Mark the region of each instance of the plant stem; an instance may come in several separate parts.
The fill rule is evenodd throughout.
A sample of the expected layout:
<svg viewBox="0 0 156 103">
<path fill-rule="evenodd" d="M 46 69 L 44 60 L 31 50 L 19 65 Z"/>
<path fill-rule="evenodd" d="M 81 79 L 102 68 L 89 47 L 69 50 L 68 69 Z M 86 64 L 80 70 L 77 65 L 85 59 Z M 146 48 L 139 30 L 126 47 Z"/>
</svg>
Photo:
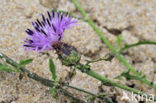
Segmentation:
<svg viewBox="0 0 156 103">
<path fill-rule="evenodd" d="M 136 75 L 140 77 L 141 75 L 135 70 L 136 69 L 132 67 L 127 61 L 115 48 L 114 46 L 113 48 L 113 46 L 107 39 L 103 34 L 99 28 L 97 27 L 96 26 L 94 23 L 87 14 L 83 8 L 78 2 L 77 0 L 72 0 L 74 4 L 75 4 L 78 9 L 82 14 L 86 19 L 87 17 L 87 20 L 86 20 L 96 32 L 105 43 L 109 48 L 109 49 L 113 51 L 119 59 L 119 60 L 123 62 L 124 65 L 129 69 Z M 156 85 L 152 84 L 152 82 L 148 81 L 150 80 L 145 79 L 141 81 L 152 87 L 155 89 L 156 89 Z"/>
<path fill-rule="evenodd" d="M 151 44 L 156 45 L 156 42 L 148 41 L 139 41 L 139 42 L 132 44 L 127 44 L 122 48 L 120 49 L 119 53 L 120 53 L 126 50 L 127 49 L 128 49 L 135 46 L 142 45 L 146 45 Z"/>
<path fill-rule="evenodd" d="M 28 73 L 27 76 L 30 78 L 36 80 L 34 81 L 38 81 L 46 86 L 51 87 L 55 85 L 54 81 L 52 81 L 48 79 L 43 78 L 37 75 L 36 73 L 32 73 L 32 72 L 25 68 L 21 68 L 22 71 Z M 106 98 L 104 98 L 100 97 L 95 94 L 83 89 L 69 85 L 70 84 L 63 84 L 63 85 L 72 89 L 74 89 L 85 93 L 96 97 L 102 100 L 106 100 Z M 18 65 L 16 62 L 4 54 L 2 53 L 0 53 L 0 57 L 5 58 L 6 62 L 11 65 L 15 67 L 19 66 Z M 82 100 L 78 99 L 79 98 L 72 96 L 74 95 L 64 89 L 60 87 L 60 92 L 62 92 L 66 97 L 66 95 L 69 96 L 69 97 L 75 99 L 73 100 L 81 101 L 79 103 L 84 103 L 86 102 L 82 102 Z M 107 101 L 109 103 L 113 103 L 108 100 Z"/>
<path fill-rule="evenodd" d="M 150 97 L 150 95 L 142 92 L 136 89 L 128 87 L 128 86 L 121 84 L 118 83 L 114 81 L 109 79 L 106 77 L 102 76 L 97 73 L 93 71 L 88 68 L 86 68 L 86 66 L 82 64 L 80 64 L 80 63 L 75 66 L 75 67 L 80 70 L 80 71 L 85 73 L 89 75 L 94 78 L 96 78 L 96 79 L 101 81 L 103 83 L 109 84 L 109 85 L 118 87 L 119 88 L 126 90 L 130 92 L 132 92 L 139 95 L 146 95 L 149 99 Z M 154 101 L 156 101 L 156 97 L 154 97 Z"/>
<path fill-rule="evenodd" d="M 93 63 L 104 60 L 107 61 L 111 61 L 113 59 L 114 55 L 112 54 L 107 54 L 107 55 L 98 59 L 92 60 L 87 60 L 87 61 L 86 65 L 90 65 L 88 64 Z"/>
<path fill-rule="evenodd" d="M 97 95 L 83 89 L 79 88 L 66 84 L 64 84 L 64 86 L 72 88 L 83 92 L 89 94 L 93 96 L 97 96 Z"/>
<path fill-rule="evenodd" d="M 81 64 L 79 64 L 75 67 L 80 70 L 81 70 L 81 71 L 86 73 L 91 76 L 103 82 L 103 83 L 107 83 L 120 88 L 134 93 L 136 94 L 143 95 L 146 93 L 144 93 L 140 91 L 129 87 L 121 84 L 119 84 L 111 80 L 109 80 L 109 79 L 98 74 L 91 70 L 85 68 L 85 65 Z M 20 69 L 24 72 L 27 72 L 28 73 L 28 77 L 40 82 L 45 85 L 50 87 L 54 86 L 54 82 L 50 80 L 43 78 L 34 73 L 33 73 L 27 69 L 26 68 L 22 68 Z M 72 94 L 64 89 L 60 87 L 60 92 L 61 92 L 65 95 L 66 95 L 75 100 L 79 102 L 80 103 L 87 103 L 85 102 L 84 101 L 77 98 Z M 0 53 L 0 57 L 5 58 L 6 62 L 12 65 L 12 66 L 17 67 L 18 65 L 17 63 L 10 58 L 8 57 L 4 54 Z M 75 87 L 71 86 L 67 84 L 64 84 L 65 86 L 78 90 L 91 95 L 94 96 L 99 97 L 94 94 L 85 90 Z M 150 97 L 147 93 L 146 95 L 149 97 Z M 156 98 L 154 98 L 154 101 L 156 101 Z"/>
<path fill-rule="evenodd" d="M 66 86 L 74 89 L 88 94 L 96 98 L 100 98 L 99 99 L 107 101 L 107 103 L 114 103 L 106 98 L 102 97 L 90 92 L 83 89 L 79 88 L 66 84 L 63 84 Z"/>
<path fill-rule="evenodd" d="M 53 83 L 55 82 L 41 77 L 34 73 L 33 73 L 27 69 L 25 68 L 21 68 L 20 67 L 21 71 L 26 72 L 28 77 L 43 84 L 44 85 L 49 87 L 53 87 L 55 84 Z M 61 87 L 60 86 L 59 90 L 63 95 L 68 96 L 68 97 L 73 99 L 76 103 L 86 103 L 86 102 L 82 100 L 77 97 L 73 96 L 73 94 L 69 92 Z M 6 62 L 11 65 L 15 67 L 19 66 L 18 65 L 15 61 L 8 57 L 4 54 L 2 53 L 0 53 L 0 57 L 5 58 Z"/>
</svg>

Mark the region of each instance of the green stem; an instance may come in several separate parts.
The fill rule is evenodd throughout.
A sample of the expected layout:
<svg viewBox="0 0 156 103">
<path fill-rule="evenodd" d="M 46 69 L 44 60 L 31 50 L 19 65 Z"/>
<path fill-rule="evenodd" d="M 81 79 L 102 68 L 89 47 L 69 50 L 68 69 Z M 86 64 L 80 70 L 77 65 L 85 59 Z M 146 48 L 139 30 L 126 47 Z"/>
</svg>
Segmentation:
<svg viewBox="0 0 156 103">
<path fill-rule="evenodd" d="M 64 86 L 72 88 L 76 90 L 81 91 L 88 94 L 94 96 L 98 96 L 95 94 L 90 92 L 80 88 L 76 87 L 66 84 L 64 84 Z"/>
<path fill-rule="evenodd" d="M 96 26 L 94 23 L 87 14 L 83 8 L 78 2 L 77 0 L 73 0 L 74 3 L 78 9 L 82 14 L 82 15 L 86 18 L 88 19 L 86 20 L 96 32 L 105 43 L 110 49 L 111 50 L 114 52 L 119 59 L 121 61 L 122 61 L 125 66 L 132 71 L 135 75 L 140 76 L 142 76 L 135 70 L 136 69 L 132 67 L 127 61 L 115 48 L 114 46 L 113 48 L 113 46 L 107 39 L 103 34 L 99 28 L 97 27 Z M 150 86 L 151 86 L 156 89 L 156 85 L 153 85 L 149 80 L 145 79 L 141 82 L 147 83 L 146 84 Z"/>
<path fill-rule="evenodd" d="M 100 82 L 108 84 L 114 86 L 115 86 L 122 89 L 126 90 L 130 92 L 132 92 L 139 95 L 146 95 L 149 99 L 151 96 L 150 95 L 142 92 L 136 89 L 128 87 L 128 86 L 121 84 L 118 83 L 103 76 L 102 76 L 95 72 L 91 70 L 87 67 L 86 66 L 86 65 L 81 64 L 77 64 L 75 67 L 81 71 L 89 75 L 94 78 L 97 78 L 95 79 L 102 81 Z M 154 97 L 154 101 L 156 101 L 156 97 Z"/>
<path fill-rule="evenodd" d="M 146 45 L 151 44 L 156 45 L 156 42 L 148 41 L 139 41 L 139 42 L 132 44 L 128 44 L 126 45 L 122 48 L 121 48 L 119 52 L 121 53 L 121 52 L 125 51 L 125 50 L 135 46 L 142 45 Z"/>
<path fill-rule="evenodd" d="M 34 79 L 36 81 L 38 81 L 46 86 L 51 87 L 55 85 L 54 81 L 49 80 L 41 77 L 36 74 L 37 73 L 32 73 L 32 72 L 25 68 L 21 68 L 22 71 L 27 73 L 29 74 L 27 74 L 29 78 Z M 70 84 L 64 84 L 64 86 L 77 90 L 88 94 L 96 97 L 102 100 L 106 99 L 105 98 L 99 97 L 95 94 L 83 89 L 69 85 Z M 4 54 L 2 53 L 0 53 L 0 57 L 5 58 L 6 62 L 11 65 L 15 67 L 19 66 L 18 65 L 16 62 Z M 82 102 L 82 100 L 78 99 L 79 98 L 72 96 L 74 95 L 64 89 L 62 87 L 60 90 L 66 97 L 66 95 L 70 97 L 71 98 L 75 99 L 73 100 L 81 101 L 80 103 L 84 103 L 86 102 Z M 109 100 L 108 103 L 111 103 Z"/>
<path fill-rule="evenodd" d="M 104 60 L 107 61 L 111 61 L 113 58 L 114 57 L 113 54 L 107 54 L 107 55 L 98 59 L 92 60 L 87 60 L 87 61 L 86 65 L 90 65 L 88 64 L 93 63 Z"/>
<path fill-rule="evenodd" d="M 66 86 L 79 91 L 86 93 L 94 97 L 95 98 L 99 98 L 99 99 L 107 101 L 107 103 L 114 103 L 112 101 L 105 99 L 107 98 L 101 97 L 103 95 L 97 95 L 86 90 L 79 88 L 66 84 L 63 85 Z M 105 95 L 106 95 L 106 94 L 105 93 Z"/>
<path fill-rule="evenodd" d="M 88 101 L 95 99 L 95 98 L 99 98 L 107 95 L 104 93 L 102 93 L 97 96 L 92 96 L 87 99 L 87 101 L 90 100 Z M 112 102 L 112 101 L 111 100 L 111 102 Z"/>
<path fill-rule="evenodd" d="M 41 83 L 46 86 L 51 87 L 53 87 L 55 85 L 54 81 L 49 80 L 41 77 L 34 73 L 33 73 L 27 69 L 25 68 L 21 68 L 22 71 L 27 73 L 27 76 L 32 79 Z M 68 96 L 68 97 L 73 99 L 76 103 L 86 103 L 86 102 L 82 100 L 75 96 L 71 93 L 61 87 L 60 86 L 59 90 L 63 95 Z M 18 67 L 18 64 L 13 60 L 4 54 L 2 53 L 0 53 L 0 58 L 5 58 L 6 62 L 11 65 L 15 67 Z"/>
<path fill-rule="evenodd" d="M 90 95 L 95 98 L 100 98 L 98 99 L 104 100 L 108 103 L 114 103 L 106 98 L 102 97 L 104 95 L 97 95 L 95 94 L 80 88 L 75 87 L 67 84 L 63 84 L 66 86 L 79 91 L 86 93 Z M 106 94 L 105 93 L 105 95 L 106 95 Z"/>
</svg>

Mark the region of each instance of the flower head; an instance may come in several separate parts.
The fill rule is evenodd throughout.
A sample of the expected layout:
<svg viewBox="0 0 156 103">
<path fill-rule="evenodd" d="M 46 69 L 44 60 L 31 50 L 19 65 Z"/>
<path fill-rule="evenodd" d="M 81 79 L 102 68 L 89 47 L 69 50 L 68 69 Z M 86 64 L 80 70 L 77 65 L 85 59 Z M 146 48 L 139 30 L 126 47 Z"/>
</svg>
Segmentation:
<svg viewBox="0 0 156 103">
<path fill-rule="evenodd" d="M 81 56 L 78 52 L 76 48 L 72 46 L 62 42 L 60 42 L 58 43 L 53 45 L 53 47 L 56 51 L 56 53 L 57 53 L 60 60 L 61 60 L 62 64 L 68 66 L 72 66 L 78 64 L 81 58 Z"/>
<path fill-rule="evenodd" d="M 48 10 L 47 12 L 48 16 L 46 19 L 42 13 L 42 21 L 39 21 L 37 18 L 36 22 L 32 22 L 33 27 L 34 25 L 34 30 L 27 29 L 26 32 L 28 35 L 28 36 L 25 41 L 24 47 L 29 51 L 30 50 L 35 50 L 37 54 L 38 51 L 41 52 L 45 50 L 49 50 L 53 49 L 52 45 L 59 42 L 62 42 L 64 31 L 77 23 L 77 20 L 75 19 L 73 20 L 71 16 L 70 17 L 68 13 L 65 14 L 57 12 L 54 12 L 53 8 L 51 14 Z"/>
</svg>

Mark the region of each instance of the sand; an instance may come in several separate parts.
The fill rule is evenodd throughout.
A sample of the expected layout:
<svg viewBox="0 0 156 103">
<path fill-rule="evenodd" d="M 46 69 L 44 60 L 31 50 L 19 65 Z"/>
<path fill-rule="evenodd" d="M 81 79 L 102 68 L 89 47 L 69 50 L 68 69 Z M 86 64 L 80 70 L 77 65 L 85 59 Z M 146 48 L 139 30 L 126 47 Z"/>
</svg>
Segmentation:
<svg viewBox="0 0 156 103">
<path fill-rule="evenodd" d="M 46 14 L 46 10 L 51 10 L 51 8 L 57 8 L 63 10 L 67 10 L 72 12 L 79 17 L 82 16 L 71 1 L 72 0 L 4 0 L 0 0 L 0 52 L 4 53 L 13 59 L 17 61 L 24 59 L 33 58 L 34 60 L 32 63 L 26 66 L 31 71 L 45 78 L 51 79 L 51 73 L 50 75 L 48 64 L 49 58 L 53 59 L 56 65 L 58 77 L 66 78 L 65 77 L 70 70 L 71 69 L 61 64 L 59 60 L 55 51 L 47 51 L 50 55 L 49 57 L 45 54 L 37 54 L 33 51 L 26 53 L 23 47 L 22 48 L 23 41 L 27 35 L 24 31 L 28 28 L 32 28 L 31 22 L 41 17 L 41 13 Z M 103 33 L 113 45 L 116 47 L 117 37 L 121 32 L 123 36 L 123 44 L 125 43 L 129 44 L 134 43 L 140 40 L 147 40 L 156 41 L 156 0 L 79 0 L 80 3 L 102 31 Z M 22 80 L 19 80 L 19 73 L 14 73 L 0 72 L 0 103 L 65 103 L 65 101 L 71 102 L 67 97 L 61 95 L 59 100 L 55 100 L 49 92 L 49 88 L 29 78 L 25 74 Z M 64 42 L 75 46 L 82 55 L 82 63 L 85 63 L 86 60 L 95 59 L 105 55 L 111 52 L 106 45 L 102 42 L 100 38 L 95 32 L 89 24 L 83 21 L 79 20 L 77 25 L 79 26 L 73 27 L 65 32 Z M 146 74 L 147 78 L 152 81 L 156 84 L 156 78 L 155 74 L 156 70 L 156 46 L 150 45 L 142 45 L 129 49 L 124 56 L 128 61 L 134 67 L 138 70 L 142 70 L 144 74 Z M 93 63 L 91 69 L 102 75 L 108 75 L 109 78 L 114 80 L 120 83 L 127 84 L 135 84 L 134 88 L 138 89 L 151 94 L 154 94 L 154 90 L 148 86 L 137 81 L 127 81 L 123 78 L 119 80 L 113 78 L 117 76 L 122 72 L 128 70 L 116 57 L 111 61 L 102 61 L 95 63 Z M 77 74 L 70 83 L 71 85 L 82 88 L 94 93 L 100 93 L 99 87 L 101 83 L 97 80 L 77 70 Z M 107 86 L 103 86 L 102 90 L 107 93 L 116 95 L 115 101 L 119 103 L 125 103 L 121 99 L 124 92 L 120 89 L 113 89 Z M 89 95 L 73 90 L 69 89 L 69 91 L 73 93 L 82 99 L 86 99 Z M 128 103 L 134 103 L 134 101 L 128 101 Z M 96 100 L 95 103 L 96 103 L 100 100 Z"/>
</svg>

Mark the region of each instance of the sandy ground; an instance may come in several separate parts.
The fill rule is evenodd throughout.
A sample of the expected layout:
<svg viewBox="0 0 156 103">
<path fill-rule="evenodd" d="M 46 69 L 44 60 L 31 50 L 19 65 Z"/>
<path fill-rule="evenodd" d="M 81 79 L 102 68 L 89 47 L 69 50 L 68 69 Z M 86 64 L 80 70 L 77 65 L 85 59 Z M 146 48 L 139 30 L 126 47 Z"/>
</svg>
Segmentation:
<svg viewBox="0 0 156 103">
<path fill-rule="evenodd" d="M 44 13 L 52 8 L 56 8 L 64 10 L 72 11 L 76 16 L 82 16 L 71 1 L 72 0 L 0 0 L 0 51 L 17 61 L 24 59 L 30 58 L 34 58 L 34 62 L 26 67 L 32 71 L 43 77 L 51 79 L 51 77 L 48 66 L 48 62 L 49 58 L 53 58 L 56 65 L 57 71 L 58 76 L 64 78 L 71 68 L 62 65 L 54 51 L 48 51 L 50 56 L 43 54 L 36 54 L 32 51 L 28 53 L 26 53 L 22 46 L 24 40 L 26 36 L 25 29 L 29 27 L 32 29 L 31 22 L 41 17 L 41 14 Z M 110 41 L 115 47 L 116 45 L 117 37 L 121 32 L 123 36 L 123 43 L 131 44 L 136 42 L 140 40 L 147 40 L 156 41 L 156 0 L 78 0 L 103 33 Z M 55 100 L 49 92 L 49 88 L 44 86 L 36 81 L 30 79 L 25 75 L 22 80 L 19 80 L 19 73 L 12 73 L 0 72 L 0 103 L 64 103 L 66 99 L 66 101 L 71 101 L 62 96 L 61 95 L 59 100 Z M 82 21 L 78 21 L 78 26 L 74 27 L 71 29 L 65 32 L 64 42 L 68 43 L 76 47 L 82 55 L 82 61 L 80 62 L 85 62 L 85 60 L 98 58 L 105 55 L 110 52 L 106 45 L 102 42 L 98 36 L 93 30 L 86 22 Z M 143 46 L 139 46 L 129 49 L 124 56 L 128 61 L 131 64 L 138 70 L 142 70 L 144 74 L 146 74 L 148 79 L 156 83 L 156 78 L 155 74 L 156 70 L 156 46 L 149 45 Z M 115 101 L 119 103 L 125 103 L 121 99 L 123 92 L 121 89 L 113 89 L 104 85 L 99 91 L 100 82 L 78 71 L 77 70 L 77 74 L 70 83 L 71 85 L 79 87 L 86 89 L 91 92 L 95 93 L 99 93 L 101 90 L 105 92 L 113 95 Z M 102 61 L 92 64 L 92 69 L 102 75 L 108 75 L 109 78 L 112 79 L 117 76 L 122 72 L 128 70 L 116 57 L 111 61 Z M 148 93 L 154 94 L 154 90 L 147 86 L 137 81 L 131 81 L 127 82 L 124 78 L 120 80 L 114 80 L 122 84 L 130 85 L 135 84 L 133 87 Z M 83 93 L 78 92 L 74 90 L 68 90 L 83 99 L 89 97 Z M 136 103 L 133 101 L 128 101 L 128 103 Z M 143 103 L 141 102 L 135 102 L 138 103 Z M 98 101 L 97 99 L 95 103 Z"/>
</svg>

